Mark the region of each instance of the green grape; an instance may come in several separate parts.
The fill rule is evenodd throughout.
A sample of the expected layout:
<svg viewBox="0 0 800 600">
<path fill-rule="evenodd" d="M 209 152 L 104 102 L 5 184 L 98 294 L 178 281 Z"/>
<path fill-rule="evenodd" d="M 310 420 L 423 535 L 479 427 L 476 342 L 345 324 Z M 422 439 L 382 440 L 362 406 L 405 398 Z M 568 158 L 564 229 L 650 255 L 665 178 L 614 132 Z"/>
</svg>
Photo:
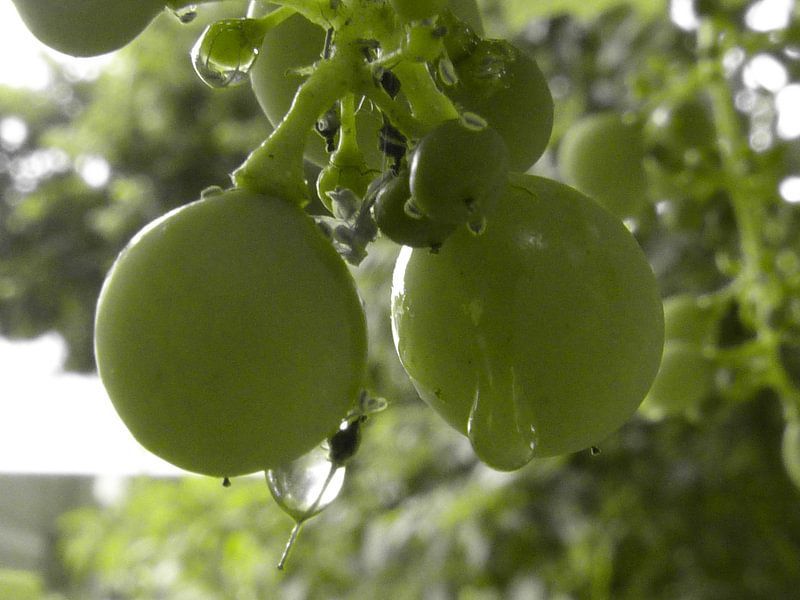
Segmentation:
<svg viewBox="0 0 800 600">
<path fill-rule="evenodd" d="M 787 423 L 782 438 L 782 457 L 786 471 L 790 479 L 799 490 L 800 488 L 800 421 L 796 420 L 792 420 Z"/>
<path fill-rule="evenodd" d="M 643 164 L 644 148 L 641 130 L 637 125 L 626 124 L 619 114 L 606 112 L 587 116 L 571 126 L 560 142 L 558 154 L 558 164 L 565 181 L 596 200 L 620 218 L 636 216 L 646 203 L 647 183 Z"/>
<path fill-rule="evenodd" d="M 99 374 L 118 413 L 138 441 L 155 454 L 186 470 L 220 477 L 238 475 L 283 465 L 301 456 L 331 434 L 359 395 L 366 369 L 366 323 L 354 283 L 345 265 L 310 217 L 292 203 L 236 190 L 212 194 L 164 215 L 139 232 L 118 257 L 106 279 L 98 302 L 95 325 L 95 350 Z"/>
<path fill-rule="evenodd" d="M 299 14 L 295 14 L 268 31 L 265 36 L 258 57 L 250 71 L 251 85 L 258 102 L 271 124 L 275 126 L 282 120 L 290 108 L 297 90 L 305 78 L 297 70 L 313 64 L 321 59 L 325 43 L 325 31 Z M 358 143 L 365 156 L 367 164 L 371 169 L 380 169 L 385 161 L 378 143 L 378 134 L 383 124 L 381 115 L 367 103 L 359 109 L 356 120 Z M 325 166 L 329 160 L 329 154 L 326 149 L 326 141 L 313 129 L 308 130 L 306 146 L 306 158 L 318 166 Z M 256 2 L 250 14 L 256 15 L 264 11 L 256 9 L 261 5 Z"/>
<path fill-rule="evenodd" d="M 535 163 L 545 150 L 551 134 L 553 121 L 553 101 L 545 77 L 534 60 L 516 47 L 504 40 L 477 40 L 468 35 L 458 42 L 444 40 L 458 79 L 456 85 L 444 86 L 445 92 L 457 106 L 464 110 L 478 114 L 502 136 L 508 148 L 510 167 L 516 171 L 525 171 Z M 461 56 L 453 56 L 456 47 Z"/>
<path fill-rule="evenodd" d="M 443 11 L 448 4 L 448 0 L 390 0 L 390 3 L 402 21 L 411 21 L 427 19 L 435 16 Z"/>
<path fill-rule="evenodd" d="M 164 0 L 13 0 L 22 19 L 31 32 L 44 44 L 66 54 L 83 57 L 104 54 L 121 48 L 138 36 L 166 5 Z"/>
<path fill-rule="evenodd" d="M 715 343 L 718 336 L 720 313 L 718 307 L 694 295 L 686 293 L 672 296 L 664 300 L 665 332 L 665 340 L 679 340 L 693 343 L 700 346 L 711 343 Z"/>
<path fill-rule="evenodd" d="M 704 353 L 701 347 L 689 342 L 668 339 L 665 343 L 661 365 L 650 389 L 640 409 L 644 415 L 657 420 L 668 415 L 685 414 L 696 410 L 697 406 L 713 391 L 715 371 L 715 365 Z"/>
<path fill-rule="evenodd" d="M 412 247 L 419 247 L 438 248 L 455 229 L 457 225 L 433 220 L 421 214 L 413 216 L 409 215 L 405 208 L 406 204 L 411 197 L 408 172 L 404 171 L 397 176 L 385 183 L 378 192 L 373 208 L 374 217 L 381 232 L 396 243 Z"/>
<path fill-rule="evenodd" d="M 655 277 L 641 249 L 623 223 L 584 195 L 558 182 L 527 175 L 514 175 L 484 234 L 476 237 L 463 229 L 450 236 L 439 253 L 403 248 L 395 268 L 391 306 L 393 334 L 398 355 L 420 396 L 457 430 L 469 437 L 480 459 L 501 471 L 519 468 L 532 458 L 572 452 L 597 444 L 623 424 L 632 415 L 645 396 L 658 369 L 663 344 L 663 314 Z"/>
<path fill-rule="evenodd" d="M 410 159 L 410 189 L 414 204 L 425 215 L 433 220 L 455 224 L 478 221 L 491 213 L 506 184 L 508 172 L 508 152 L 502 137 L 490 126 L 479 129 L 468 127 L 458 119 L 441 123 L 426 134 L 412 152 Z"/>
</svg>

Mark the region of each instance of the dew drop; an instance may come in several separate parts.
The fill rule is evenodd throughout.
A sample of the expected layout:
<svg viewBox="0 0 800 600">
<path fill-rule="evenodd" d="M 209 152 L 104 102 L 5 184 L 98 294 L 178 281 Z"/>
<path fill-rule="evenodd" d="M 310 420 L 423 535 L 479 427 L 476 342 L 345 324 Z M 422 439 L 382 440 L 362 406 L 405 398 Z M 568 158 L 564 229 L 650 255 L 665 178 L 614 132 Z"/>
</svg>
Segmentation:
<svg viewBox="0 0 800 600">
<path fill-rule="evenodd" d="M 467 226 L 469 231 L 474 235 L 478 236 L 484 233 L 486 229 L 487 223 L 487 218 L 483 215 L 479 215 L 467 222 Z"/>
<path fill-rule="evenodd" d="M 186 24 L 191 23 L 197 16 L 197 6 L 192 4 L 173 10 L 174 15 L 178 18 L 181 23 Z"/>
<path fill-rule="evenodd" d="M 227 19 L 209 25 L 200 36 L 190 52 L 191 60 L 197 74 L 204 83 L 213 88 L 223 88 L 244 83 L 248 78 L 249 72 L 257 57 L 263 40 L 264 30 L 256 19 Z"/>
<path fill-rule="evenodd" d="M 411 198 L 405 202 L 404 207 L 404 212 L 410 217 L 414 219 L 422 219 L 424 215 L 412 198 Z"/>
<path fill-rule="evenodd" d="M 468 421 L 467 433 L 474 450 L 480 459 L 489 466 L 500 471 L 511 471 L 521 468 L 533 458 L 536 446 L 536 433 L 533 427 L 520 422 L 516 405 L 513 396 L 502 401 L 497 397 L 481 395 L 481 390 L 477 389 L 474 397 Z"/>
<path fill-rule="evenodd" d="M 590 454 L 593 456 L 597 456 L 601 453 L 601 449 L 597 446 L 591 446 L 590 450 Z"/>
<path fill-rule="evenodd" d="M 223 487 L 227 487 L 226 488 L 231 486 L 231 482 L 229 478 L 228 477 L 224 477 L 222 483 Z"/>
<path fill-rule="evenodd" d="M 327 444 L 322 444 L 289 464 L 273 469 L 268 469 L 265 473 L 267 484 L 274 499 L 281 509 L 298 522 L 302 522 L 316 515 L 336 499 L 344 483 L 345 467 L 331 462 Z"/>
<path fill-rule="evenodd" d="M 294 519 L 295 523 L 283 552 L 277 564 L 279 570 L 283 569 L 305 521 L 317 514 L 335 500 L 342 488 L 344 480 L 345 468 L 341 463 L 332 462 L 327 443 L 323 443 L 306 454 L 286 465 L 265 471 L 266 482 L 273 498 L 281 509 Z"/>
</svg>

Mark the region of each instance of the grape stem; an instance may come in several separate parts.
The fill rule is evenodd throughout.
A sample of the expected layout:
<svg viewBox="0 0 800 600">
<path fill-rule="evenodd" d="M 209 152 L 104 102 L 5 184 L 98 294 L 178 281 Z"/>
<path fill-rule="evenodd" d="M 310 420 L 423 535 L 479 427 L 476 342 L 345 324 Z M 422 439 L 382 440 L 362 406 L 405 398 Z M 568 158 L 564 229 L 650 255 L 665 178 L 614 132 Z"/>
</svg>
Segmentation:
<svg viewBox="0 0 800 600">
<path fill-rule="evenodd" d="M 710 19 L 702 24 L 698 39 L 703 56 L 701 72 L 708 74 L 708 90 L 717 133 L 724 185 L 729 196 L 740 238 L 742 267 L 733 285 L 742 308 L 742 317 L 751 324 L 756 332 L 755 346 L 759 349 L 764 363 L 760 370 L 760 379 L 775 390 L 783 398 L 787 416 L 800 411 L 800 391 L 793 385 L 780 360 L 781 333 L 769 322 L 774 303 L 772 289 L 777 283 L 765 256 L 762 234 L 765 218 L 765 186 L 753 171 L 751 152 L 747 138 L 743 134 L 731 93 L 718 59 L 713 58 L 726 49 L 716 45 L 734 36 L 724 36 Z M 751 349 L 740 347 L 744 356 Z"/>
<path fill-rule="evenodd" d="M 289 111 L 265 142 L 251 153 L 240 167 L 231 175 L 234 185 L 260 194 L 277 196 L 304 205 L 308 200 L 308 193 L 303 167 L 303 158 L 307 135 L 321 115 L 351 88 L 352 78 L 347 76 L 349 70 L 342 68 L 341 61 L 334 59 L 320 61 L 309 77 L 299 88 Z"/>
</svg>

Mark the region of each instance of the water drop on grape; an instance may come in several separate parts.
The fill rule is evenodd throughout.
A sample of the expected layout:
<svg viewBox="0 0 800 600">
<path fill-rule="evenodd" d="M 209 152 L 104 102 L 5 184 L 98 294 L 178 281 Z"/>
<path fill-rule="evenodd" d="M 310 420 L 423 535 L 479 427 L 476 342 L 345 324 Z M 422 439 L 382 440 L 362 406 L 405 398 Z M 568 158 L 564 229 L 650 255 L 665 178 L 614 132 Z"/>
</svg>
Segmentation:
<svg viewBox="0 0 800 600">
<path fill-rule="evenodd" d="M 178 19 L 181 23 L 186 24 L 191 23 L 197 16 L 197 5 L 188 5 L 174 10 L 173 12 Z"/>
<path fill-rule="evenodd" d="M 227 487 L 226 488 L 231 486 L 231 482 L 229 478 L 228 477 L 224 477 L 222 483 L 223 487 Z"/>
<path fill-rule="evenodd" d="M 263 40 L 264 31 L 259 22 L 253 19 L 227 19 L 208 25 L 193 47 L 190 54 L 194 68 L 200 79 L 210 87 L 219 88 L 238 85 L 246 81 L 250 70 L 256 59 Z"/>
<path fill-rule="evenodd" d="M 489 466 L 497 470 L 508 471 L 519 469 L 532 459 L 536 448 L 536 430 L 529 424 L 525 424 L 520 418 L 514 397 L 500 399 L 491 395 L 483 395 L 478 388 L 473 401 L 468 421 L 467 432 L 473 448 L 480 459 Z"/>
<path fill-rule="evenodd" d="M 268 469 L 265 473 L 267 484 L 274 499 L 281 509 L 298 522 L 302 522 L 317 514 L 333 502 L 340 492 L 344 481 L 345 467 L 330 462 L 328 444 L 322 444 L 289 464 L 273 469 Z"/>
<path fill-rule="evenodd" d="M 486 228 L 487 224 L 487 220 L 484 215 L 480 215 L 475 218 L 471 219 L 467 224 L 468 229 L 472 234 L 477 236 L 483 234 Z"/>
<path fill-rule="evenodd" d="M 410 217 L 414 219 L 422 219 L 424 215 L 416 204 L 413 200 L 413 198 L 411 198 L 405 202 L 404 207 L 404 212 Z"/>
</svg>

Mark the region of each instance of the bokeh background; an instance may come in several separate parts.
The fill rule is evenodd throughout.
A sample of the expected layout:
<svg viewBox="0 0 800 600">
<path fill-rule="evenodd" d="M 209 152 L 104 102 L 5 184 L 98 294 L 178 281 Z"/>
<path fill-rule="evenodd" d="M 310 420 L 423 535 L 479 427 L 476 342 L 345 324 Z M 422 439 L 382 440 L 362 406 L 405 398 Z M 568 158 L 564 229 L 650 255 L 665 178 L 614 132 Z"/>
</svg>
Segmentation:
<svg viewBox="0 0 800 600">
<path fill-rule="evenodd" d="M 196 78 L 187 54 L 203 27 L 219 17 L 244 15 L 246 2 L 200 5 L 197 19 L 186 25 L 166 10 L 135 42 L 110 56 L 70 61 L 10 32 L 19 29 L 10 1 L 2 4 L 0 132 L 0 600 L 55 599 L 150 600 L 361 598 L 490 600 L 499 599 L 793 599 L 800 591 L 800 446 L 787 450 L 783 432 L 800 414 L 800 11 L 793 0 L 510 0 L 480 1 L 488 34 L 509 38 L 535 56 L 548 78 L 557 106 L 551 149 L 532 170 L 558 179 L 558 141 L 581 115 L 608 110 L 633 115 L 646 126 L 649 211 L 628 223 L 649 255 L 665 296 L 708 297 L 736 281 L 745 257 L 741 219 L 733 200 L 744 188 L 759 217 L 761 260 L 749 294 L 734 293 L 715 327 L 713 384 L 694 403 L 645 409 L 592 452 L 536 461 L 514 473 L 497 473 L 476 462 L 468 441 L 452 430 L 418 399 L 395 357 L 388 320 L 389 277 L 398 247 L 380 239 L 355 273 L 371 322 L 370 392 L 389 401 L 389 408 L 369 419 L 339 499 L 305 526 L 285 573 L 274 568 L 293 523 L 272 501 L 262 477 L 238 478 L 229 489 L 214 481 L 181 473 L 140 449 L 116 418 L 94 374 L 91 339 L 95 297 L 115 254 L 142 225 L 172 207 L 194 200 L 205 186 L 228 184 L 228 175 L 270 131 L 248 86 L 212 91 Z M 743 167 L 737 171 L 727 162 L 731 143 Z"/>
</svg>

